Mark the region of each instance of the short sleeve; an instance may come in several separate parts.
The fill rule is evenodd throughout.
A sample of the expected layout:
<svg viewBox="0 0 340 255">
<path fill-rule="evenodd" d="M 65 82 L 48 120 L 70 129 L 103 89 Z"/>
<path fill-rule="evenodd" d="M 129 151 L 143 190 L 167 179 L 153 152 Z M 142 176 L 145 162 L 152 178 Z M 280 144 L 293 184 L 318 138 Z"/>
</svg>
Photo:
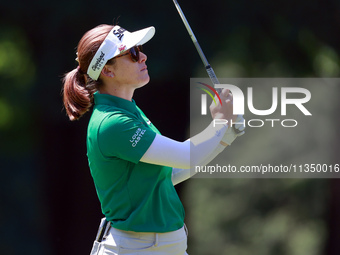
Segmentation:
<svg viewBox="0 0 340 255">
<path fill-rule="evenodd" d="M 127 115 L 123 113 L 114 113 L 114 114 L 107 116 L 102 122 L 98 131 L 98 144 L 101 151 L 105 157 L 117 157 L 124 160 L 130 161 L 137 164 L 139 161 L 151 145 L 156 135 L 156 133 L 136 117 Z"/>
</svg>

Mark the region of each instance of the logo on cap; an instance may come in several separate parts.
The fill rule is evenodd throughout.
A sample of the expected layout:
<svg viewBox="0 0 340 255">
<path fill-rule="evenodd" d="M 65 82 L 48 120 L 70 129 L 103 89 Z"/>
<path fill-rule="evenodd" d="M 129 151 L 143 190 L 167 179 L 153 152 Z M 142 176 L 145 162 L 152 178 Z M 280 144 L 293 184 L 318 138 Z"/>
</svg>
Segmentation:
<svg viewBox="0 0 340 255">
<path fill-rule="evenodd" d="M 92 70 L 95 71 L 97 70 L 95 69 L 99 70 L 104 62 L 104 59 L 105 53 L 101 51 L 101 53 L 99 57 L 97 59 L 95 63 L 92 67 Z"/>
<path fill-rule="evenodd" d="M 127 30 L 123 28 L 119 28 L 118 30 L 113 30 L 113 34 L 116 35 L 119 40 L 122 41 L 123 35 L 124 37 L 124 32 Z"/>
<path fill-rule="evenodd" d="M 123 53 L 126 49 L 126 45 L 120 45 L 122 46 L 118 47 L 118 50 L 121 52 L 119 53 Z"/>
</svg>

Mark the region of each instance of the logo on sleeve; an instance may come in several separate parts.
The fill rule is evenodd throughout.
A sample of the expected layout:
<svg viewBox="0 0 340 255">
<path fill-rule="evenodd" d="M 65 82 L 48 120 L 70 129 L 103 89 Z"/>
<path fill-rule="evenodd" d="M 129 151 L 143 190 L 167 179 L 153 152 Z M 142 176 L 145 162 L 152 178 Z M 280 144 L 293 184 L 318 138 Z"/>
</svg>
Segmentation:
<svg viewBox="0 0 340 255">
<path fill-rule="evenodd" d="M 132 137 L 130 141 L 132 146 L 132 147 L 136 147 L 136 146 L 143 136 L 146 131 L 145 129 L 143 130 L 140 128 L 138 128 L 135 133 Z"/>
</svg>

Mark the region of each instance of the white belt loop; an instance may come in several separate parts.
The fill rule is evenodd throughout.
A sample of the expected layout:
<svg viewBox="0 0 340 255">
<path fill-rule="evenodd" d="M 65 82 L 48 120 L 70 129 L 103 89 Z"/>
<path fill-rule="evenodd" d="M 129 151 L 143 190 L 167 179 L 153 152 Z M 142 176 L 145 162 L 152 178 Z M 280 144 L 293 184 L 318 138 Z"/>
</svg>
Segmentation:
<svg viewBox="0 0 340 255">
<path fill-rule="evenodd" d="M 155 242 L 154 246 L 157 247 L 158 245 L 158 233 L 155 233 Z"/>
<path fill-rule="evenodd" d="M 184 227 L 186 234 L 187 237 L 188 235 L 188 230 L 186 224 L 184 222 Z"/>
</svg>

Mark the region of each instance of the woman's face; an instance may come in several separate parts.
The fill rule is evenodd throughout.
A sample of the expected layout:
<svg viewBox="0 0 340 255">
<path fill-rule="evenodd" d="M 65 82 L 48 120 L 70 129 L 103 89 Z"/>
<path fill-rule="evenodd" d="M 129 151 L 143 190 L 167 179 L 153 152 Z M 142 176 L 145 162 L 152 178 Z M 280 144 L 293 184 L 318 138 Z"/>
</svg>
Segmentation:
<svg viewBox="0 0 340 255">
<path fill-rule="evenodd" d="M 143 86 L 148 83 L 150 79 L 147 68 L 146 64 L 147 56 L 143 53 L 139 51 L 139 61 L 133 62 L 129 54 L 115 59 L 115 62 L 113 66 L 113 70 L 115 81 L 117 84 L 125 86 L 130 86 L 134 88 L 138 88 Z"/>
</svg>

